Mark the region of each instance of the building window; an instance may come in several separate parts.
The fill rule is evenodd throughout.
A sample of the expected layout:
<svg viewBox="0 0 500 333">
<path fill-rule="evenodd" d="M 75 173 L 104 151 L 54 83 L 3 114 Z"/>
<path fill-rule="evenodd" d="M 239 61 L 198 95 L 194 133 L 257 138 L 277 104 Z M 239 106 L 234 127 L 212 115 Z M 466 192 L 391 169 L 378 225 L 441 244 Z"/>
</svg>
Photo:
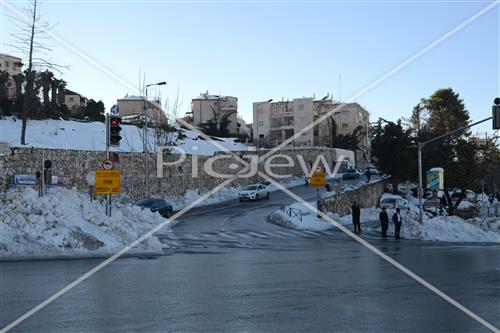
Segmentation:
<svg viewBox="0 0 500 333">
<path fill-rule="evenodd" d="M 298 109 L 298 110 L 303 111 L 304 109 L 304 104 L 299 104 Z"/>
<path fill-rule="evenodd" d="M 9 62 L 7 61 L 5 61 L 5 67 L 8 68 L 9 66 Z"/>
<path fill-rule="evenodd" d="M 263 121 L 259 121 L 258 124 L 258 126 L 264 126 L 264 122 Z"/>
<path fill-rule="evenodd" d="M 74 100 L 74 98 L 73 97 L 69 97 L 68 100 L 69 102 L 73 102 Z"/>
<path fill-rule="evenodd" d="M 343 128 L 347 128 L 350 126 L 346 123 L 343 123 L 342 126 Z"/>
</svg>

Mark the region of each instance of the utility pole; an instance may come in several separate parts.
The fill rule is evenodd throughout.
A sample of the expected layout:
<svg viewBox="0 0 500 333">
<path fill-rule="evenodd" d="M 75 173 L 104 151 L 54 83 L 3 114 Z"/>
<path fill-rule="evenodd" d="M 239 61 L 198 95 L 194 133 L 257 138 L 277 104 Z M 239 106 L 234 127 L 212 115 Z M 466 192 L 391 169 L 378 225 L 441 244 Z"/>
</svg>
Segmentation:
<svg viewBox="0 0 500 333">
<path fill-rule="evenodd" d="M 419 201 L 419 211 L 420 215 L 419 217 L 420 223 L 423 223 L 423 214 L 424 214 L 422 201 L 423 193 L 422 156 L 422 151 L 424 147 L 430 143 L 437 141 L 442 139 L 462 132 L 469 128 L 492 119 L 494 117 L 489 117 L 484 119 L 466 126 L 460 128 L 445 134 L 441 135 L 437 137 L 421 143 L 418 143 L 418 167 L 419 187 L 418 191 Z"/>
<path fill-rule="evenodd" d="M 106 160 L 109 160 L 110 156 L 109 150 L 110 144 L 110 113 L 106 114 Z M 106 215 L 111 218 L 111 194 L 106 194 Z"/>
<path fill-rule="evenodd" d="M 145 90 L 145 103 L 143 113 L 144 124 L 143 129 L 143 150 L 144 154 L 145 176 L 145 180 L 144 187 L 145 185 L 146 196 L 149 196 L 150 191 L 149 186 L 149 175 L 148 160 L 149 156 L 148 141 L 148 131 L 147 127 L 148 119 L 147 113 L 148 107 L 148 88 L 151 86 L 155 86 L 166 85 L 166 82 L 162 81 L 162 82 L 155 83 L 146 85 Z"/>
</svg>

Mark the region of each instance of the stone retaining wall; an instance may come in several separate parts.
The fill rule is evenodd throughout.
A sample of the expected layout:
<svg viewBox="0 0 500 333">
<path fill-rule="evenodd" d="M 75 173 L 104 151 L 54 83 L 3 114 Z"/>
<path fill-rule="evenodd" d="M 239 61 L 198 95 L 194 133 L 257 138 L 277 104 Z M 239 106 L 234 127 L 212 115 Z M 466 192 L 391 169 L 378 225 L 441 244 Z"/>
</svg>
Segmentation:
<svg viewBox="0 0 500 333">
<path fill-rule="evenodd" d="M 43 151 L 45 158 L 52 161 L 52 175 L 63 175 L 69 177 L 73 185 L 82 189 L 89 188 L 84 178 L 89 172 L 101 168 L 101 163 L 106 157 L 105 152 L 30 148 L 12 148 L 10 155 L 0 156 L 0 191 L 6 190 L 11 182 L 15 174 L 34 174 L 41 169 Z M 203 171 L 203 167 L 210 157 L 205 156 L 187 155 L 184 162 L 174 166 L 164 166 L 164 178 L 156 178 L 157 166 L 157 154 L 148 154 L 149 172 L 149 193 L 169 195 L 183 195 L 187 190 L 198 189 L 205 191 L 212 189 L 227 179 L 216 178 Z M 121 169 L 121 192 L 135 199 L 145 196 L 144 153 L 123 152 L 113 154 L 117 169 Z M 303 176 L 302 168 L 297 158 L 300 154 L 309 170 L 318 155 L 323 155 L 332 168 L 336 158 L 335 150 L 326 148 L 308 148 L 306 149 L 292 149 L 280 150 L 277 154 L 283 154 L 293 159 L 294 168 L 277 167 L 272 170 L 278 175 Z M 235 158 L 219 158 L 213 162 L 213 171 L 230 175 L 236 175 L 242 168 Z M 233 185 L 240 185 L 251 184 L 257 181 L 256 177 L 239 178 L 233 181 Z M 179 155 L 164 154 L 164 162 L 175 161 L 179 158 Z M 273 164 L 286 163 L 286 158 L 282 156 L 273 159 Z M 193 163 L 196 159 L 198 163 L 198 174 L 193 169 Z M 255 152 L 237 152 L 239 156 L 255 154 Z M 259 170 L 264 171 L 264 161 L 259 164 Z M 266 153 L 261 151 L 260 156 Z M 197 177 L 192 176 L 194 171 Z"/>
<path fill-rule="evenodd" d="M 333 197 L 324 198 L 320 199 L 320 203 L 319 207 L 322 207 L 322 211 L 327 212 L 333 212 L 342 216 L 350 214 L 350 208 L 355 201 L 358 202 L 361 208 L 376 207 L 382 194 L 383 194 L 387 184 L 390 178 L 386 178 L 378 181 L 367 184 L 355 189 L 344 192 Z"/>
</svg>

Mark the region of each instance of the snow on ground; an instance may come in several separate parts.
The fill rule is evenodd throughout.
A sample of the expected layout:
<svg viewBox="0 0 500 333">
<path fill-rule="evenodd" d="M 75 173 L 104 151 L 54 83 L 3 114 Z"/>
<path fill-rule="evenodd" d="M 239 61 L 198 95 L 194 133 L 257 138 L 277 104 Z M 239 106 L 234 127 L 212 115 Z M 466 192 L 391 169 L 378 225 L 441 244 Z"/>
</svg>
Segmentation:
<svg viewBox="0 0 500 333">
<path fill-rule="evenodd" d="M 62 188 L 49 189 L 47 196 L 39 198 L 37 191 L 29 188 L 19 192 L 10 192 L 0 193 L 0 259 L 27 259 L 65 257 L 83 257 L 106 256 L 113 254 L 166 220 L 157 213 L 153 213 L 135 206 L 123 205 L 113 207 L 112 217 L 106 217 L 104 204 L 96 201 L 90 202 L 88 196 L 80 193 Z M 151 236 L 129 252 L 133 254 L 160 253 L 167 248 L 169 244 L 161 244 L 157 237 Z M 161 233 L 171 233 L 170 229 L 164 228 Z"/>
<path fill-rule="evenodd" d="M 270 220 L 274 223 L 298 230 L 320 231 L 336 227 L 326 220 L 321 218 L 318 218 L 317 215 L 302 203 L 298 202 L 286 207 L 286 211 L 277 210 L 270 215 Z M 375 219 L 378 219 L 378 211 L 374 208 L 363 208 L 361 211 L 361 223 L 371 222 Z M 336 214 L 327 213 L 329 217 L 343 225 L 352 225 L 352 219 L 351 215 L 340 217 Z M 314 207 L 316 207 L 316 202 L 310 202 L 308 203 Z M 291 207 L 291 213 L 288 212 Z M 297 216 L 294 212 L 298 212 Z"/>
<path fill-rule="evenodd" d="M 28 120 L 26 138 L 27 146 L 20 145 L 21 121 L 13 117 L 8 117 L 0 120 L 0 142 L 8 142 L 12 147 L 26 147 L 83 150 L 96 151 L 105 151 L 105 124 L 100 122 L 84 122 L 64 120 Z M 177 139 L 178 133 L 173 133 L 173 144 L 181 148 L 188 154 L 211 156 L 222 148 L 213 145 L 210 141 L 204 140 L 194 131 L 181 129 L 184 138 Z M 111 151 L 138 152 L 143 152 L 142 129 L 132 125 L 122 124 L 120 147 L 112 147 Z M 243 144 L 234 142 L 234 138 L 213 138 L 219 145 L 230 151 L 247 151 L 248 147 Z M 148 133 L 149 151 L 156 152 L 154 133 L 151 129 Z"/>
<path fill-rule="evenodd" d="M 401 211 L 403 222 L 401 232 L 401 238 L 422 240 L 452 242 L 500 242 L 500 218 L 476 218 L 468 220 L 464 220 L 456 216 L 442 216 L 434 218 L 425 217 L 422 224 L 419 223 L 418 207 L 416 208 L 410 205 L 410 209 Z M 329 222 L 319 218 L 311 210 L 300 203 L 296 203 L 289 206 L 293 211 L 298 211 L 302 214 L 302 219 L 292 212 L 277 210 L 270 215 L 270 220 L 274 223 L 295 229 L 302 230 L 320 231 L 336 227 Z M 371 230 L 380 232 L 380 228 L 377 223 L 380 209 L 376 208 L 363 208 L 361 211 L 361 223 L 364 223 L 375 222 L 376 228 Z M 331 218 L 343 225 L 352 225 L 352 215 L 348 215 L 341 217 L 336 214 L 328 213 Z M 388 233 L 390 236 L 394 235 L 394 224 L 390 222 Z M 393 212 L 392 210 L 388 210 L 389 218 L 391 222 Z M 310 202 L 309 203 L 315 207 L 315 202 Z"/>
<path fill-rule="evenodd" d="M 203 206 L 215 204 L 231 200 L 238 199 L 238 195 L 242 188 L 241 186 L 232 187 L 228 186 L 221 189 L 208 197 L 198 204 L 197 206 Z M 203 196 L 207 192 L 201 192 L 197 190 L 188 190 L 183 196 L 169 196 L 163 197 L 167 202 L 171 204 L 176 211 L 181 209 Z M 280 184 L 285 187 L 291 187 L 304 184 L 304 179 L 301 177 L 290 177 L 281 181 Z M 274 185 L 272 184 L 268 187 L 271 192 L 275 192 L 280 190 Z"/>
</svg>

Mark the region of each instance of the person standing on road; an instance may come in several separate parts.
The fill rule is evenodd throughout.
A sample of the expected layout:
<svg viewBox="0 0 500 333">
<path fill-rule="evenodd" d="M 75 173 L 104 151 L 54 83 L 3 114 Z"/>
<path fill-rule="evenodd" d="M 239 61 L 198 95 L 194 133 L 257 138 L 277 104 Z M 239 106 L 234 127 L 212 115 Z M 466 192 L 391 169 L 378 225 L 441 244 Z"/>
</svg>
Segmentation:
<svg viewBox="0 0 500 333">
<path fill-rule="evenodd" d="M 371 178 L 372 173 L 371 173 L 370 169 L 367 169 L 366 174 L 367 179 L 367 183 L 369 183 Z"/>
<path fill-rule="evenodd" d="M 379 219 L 381 224 L 382 236 L 383 237 L 387 237 L 387 233 L 389 222 L 389 218 L 385 207 L 383 207 L 382 210 L 379 215 Z"/>
<path fill-rule="evenodd" d="M 354 228 L 354 233 L 361 233 L 360 222 L 360 208 L 359 204 L 355 201 L 351 208 L 352 213 L 352 217 Z"/>
<path fill-rule="evenodd" d="M 399 208 L 396 208 L 396 211 L 392 217 L 392 220 L 395 225 L 395 237 L 396 239 L 400 239 L 400 233 L 402 222 Z"/>
</svg>

